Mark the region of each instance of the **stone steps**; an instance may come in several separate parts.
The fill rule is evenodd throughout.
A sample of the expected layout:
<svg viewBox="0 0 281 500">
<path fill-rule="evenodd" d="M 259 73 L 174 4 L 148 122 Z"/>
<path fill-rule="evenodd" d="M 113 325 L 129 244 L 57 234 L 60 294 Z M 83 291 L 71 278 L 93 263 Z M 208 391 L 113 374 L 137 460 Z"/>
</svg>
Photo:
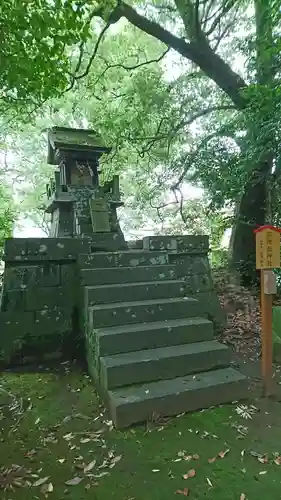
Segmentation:
<svg viewBox="0 0 281 500">
<path fill-rule="evenodd" d="M 154 299 L 159 299 L 180 297 L 185 295 L 185 288 L 183 282 L 176 280 L 168 280 L 166 281 L 161 281 L 134 283 L 116 284 L 112 285 L 88 286 L 84 287 L 85 297 L 85 305 L 89 307 L 98 304 L 102 304 L 118 302 L 139 301 Z"/>
<path fill-rule="evenodd" d="M 200 315 L 199 304 L 197 300 L 189 297 L 182 297 L 184 298 L 161 299 L 133 302 L 125 302 L 102 305 L 98 305 L 88 308 L 88 312 L 89 332 L 94 328 L 125 325 L 137 323 L 160 321 L 175 319 L 179 319 L 191 317 L 195 317 Z"/>
<path fill-rule="evenodd" d="M 187 376 L 147 383 L 139 386 L 134 385 L 123 388 L 113 390 L 108 392 L 108 404 L 111 417 L 116 428 L 124 428 L 138 422 L 143 422 L 149 420 L 153 415 L 160 416 L 171 416 L 186 412 L 193 411 L 246 398 L 248 390 L 247 378 L 232 368 L 224 368 Z"/>
<path fill-rule="evenodd" d="M 172 344 L 177 345 L 212 340 L 213 336 L 213 326 L 212 322 L 204 318 L 195 318 L 174 319 L 156 322 L 134 324 L 115 327 L 103 328 L 95 331 L 96 339 L 96 347 L 100 356 L 105 356 L 160 347 L 166 347 Z"/>
<path fill-rule="evenodd" d="M 167 252 L 137 251 L 139 250 L 127 250 L 129 251 L 115 252 L 97 252 L 90 254 L 80 254 L 78 257 L 78 264 L 81 269 L 103 268 L 124 267 L 146 266 L 155 265 L 165 265 L 169 264 L 169 261 Z"/>
<path fill-rule="evenodd" d="M 173 378 L 184 376 L 191 374 L 228 366 L 230 362 L 231 351 L 228 347 L 215 341 L 209 341 L 189 344 L 165 347 L 119 354 L 100 358 L 100 384 L 103 390 L 107 390 L 128 385 Z"/>
<path fill-rule="evenodd" d="M 89 371 L 96 383 L 100 394 L 108 407 L 115 426 L 121 428 L 149 419 L 154 414 L 167 416 L 233 401 L 245 397 L 247 388 L 246 378 L 230 368 L 231 352 L 228 347 L 213 340 L 213 323 L 207 319 L 206 307 L 191 295 L 209 290 L 212 284 L 209 274 L 202 271 L 199 275 L 188 274 L 183 281 L 176 276 L 181 262 L 169 264 L 169 256 L 160 242 L 154 251 L 129 250 L 108 253 L 99 250 L 89 255 L 80 255 L 79 260 L 81 283 L 84 289 L 86 349 Z M 180 238 L 177 242 L 178 251 L 184 243 Z"/>
<path fill-rule="evenodd" d="M 144 266 L 122 267 L 91 269 L 81 269 L 81 281 L 83 286 L 92 285 L 119 284 L 154 281 L 175 280 L 176 276 L 175 267 L 172 265 L 158 265 L 154 266 Z"/>
</svg>

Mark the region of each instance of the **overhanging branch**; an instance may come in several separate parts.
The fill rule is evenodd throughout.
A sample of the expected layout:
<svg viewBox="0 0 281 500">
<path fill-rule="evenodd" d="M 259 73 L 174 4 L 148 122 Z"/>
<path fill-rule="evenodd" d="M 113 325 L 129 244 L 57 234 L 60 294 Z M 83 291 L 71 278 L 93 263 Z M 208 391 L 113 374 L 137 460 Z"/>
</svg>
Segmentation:
<svg viewBox="0 0 281 500">
<path fill-rule="evenodd" d="M 132 24 L 148 34 L 161 41 L 168 46 L 172 48 L 185 58 L 191 61 L 201 68 L 209 78 L 211 78 L 231 99 L 237 108 L 242 109 L 246 106 L 246 101 L 241 94 L 241 90 L 247 86 L 242 77 L 233 71 L 227 63 L 217 54 L 213 51 L 206 39 L 193 40 L 189 43 L 173 34 L 154 21 L 149 19 L 138 13 L 135 9 L 121 1 L 118 11 L 118 16 L 116 16 L 116 20 L 123 16 Z"/>
</svg>

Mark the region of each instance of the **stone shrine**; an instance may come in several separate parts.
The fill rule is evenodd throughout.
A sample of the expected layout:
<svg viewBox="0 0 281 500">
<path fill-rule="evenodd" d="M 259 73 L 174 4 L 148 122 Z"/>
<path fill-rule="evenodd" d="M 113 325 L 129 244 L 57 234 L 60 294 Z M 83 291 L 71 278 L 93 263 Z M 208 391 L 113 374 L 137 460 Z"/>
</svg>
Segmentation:
<svg viewBox="0 0 281 500">
<path fill-rule="evenodd" d="M 86 357 L 89 371 L 93 378 L 98 393 L 108 408 L 115 425 L 120 428 L 148 419 L 153 415 L 173 415 L 239 399 L 247 395 L 247 379 L 230 366 L 231 354 L 230 348 L 214 340 L 214 330 L 224 327 L 225 319 L 214 289 L 208 257 L 209 245 L 207 236 L 152 236 L 133 243 L 126 243 L 118 222 L 117 208 L 121 206 L 118 177 L 114 176 L 110 182 L 99 185 L 99 157 L 110 151 L 94 131 L 56 127 L 48 131 L 48 162 L 56 167 L 54 178 L 47 186 L 48 205 L 46 210 L 51 216 L 50 238 L 11 238 L 6 240 L 4 255 L 5 267 L 0 316 L 0 361 L 3 368 L 16 364 L 43 363 L 51 359 L 67 357 Z"/>
</svg>

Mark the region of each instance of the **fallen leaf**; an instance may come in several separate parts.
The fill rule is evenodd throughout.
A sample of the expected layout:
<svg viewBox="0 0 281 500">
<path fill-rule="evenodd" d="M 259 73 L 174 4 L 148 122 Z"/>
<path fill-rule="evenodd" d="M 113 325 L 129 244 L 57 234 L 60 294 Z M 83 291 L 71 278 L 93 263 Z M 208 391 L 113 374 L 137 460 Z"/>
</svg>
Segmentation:
<svg viewBox="0 0 281 500">
<path fill-rule="evenodd" d="M 29 458 L 34 456 L 37 452 L 36 450 L 32 449 L 32 450 L 28 451 L 23 455 L 28 458 Z"/>
<path fill-rule="evenodd" d="M 41 420 L 39 416 L 35 421 L 35 425 L 37 425 L 40 421 Z"/>
<path fill-rule="evenodd" d="M 212 463 L 215 462 L 217 457 L 213 457 L 208 459 L 208 463 Z"/>
<path fill-rule="evenodd" d="M 68 433 L 64 435 L 63 438 L 67 441 L 68 441 L 74 438 L 74 435 L 72 433 Z"/>
<path fill-rule="evenodd" d="M 220 451 L 218 454 L 218 456 L 222 459 L 229 453 L 230 449 L 228 449 L 224 451 Z"/>
<path fill-rule="evenodd" d="M 53 492 L 54 490 L 53 484 L 51 483 L 46 484 L 42 485 L 41 490 L 40 490 L 43 494 L 47 494 Z"/>
<path fill-rule="evenodd" d="M 94 468 L 96 464 L 96 460 L 93 460 L 93 461 L 89 463 L 89 464 L 84 467 L 84 473 L 86 473 L 90 471 Z"/>
<path fill-rule="evenodd" d="M 65 458 L 62 458 L 58 459 L 58 462 L 62 464 L 63 463 L 64 463 L 66 459 Z"/>
<path fill-rule="evenodd" d="M 198 454 L 194 454 L 193 456 L 192 454 L 192 458 L 195 460 L 199 460 L 200 456 Z"/>
<path fill-rule="evenodd" d="M 256 452 L 252 450 L 249 452 L 251 456 L 256 457 L 262 457 L 265 456 L 260 453 Z"/>
<path fill-rule="evenodd" d="M 116 464 L 117 463 L 122 459 L 122 455 L 120 455 L 115 457 L 111 460 L 111 461 Z"/>
<path fill-rule="evenodd" d="M 185 495 L 183 496 L 188 496 L 189 494 L 189 489 L 187 488 L 182 489 L 184 490 L 178 490 L 177 489 L 176 494 Z"/>
<path fill-rule="evenodd" d="M 274 459 L 274 463 L 277 465 L 281 465 L 281 456 L 279 456 Z"/>
<path fill-rule="evenodd" d="M 241 493 L 240 498 L 240 500 L 246 500 L 246 495 L 243 493 Z"/>
<path fill-rule="evenodd" d="M 183 479 L 186 479 L 194 477 L 196 474 L 196 473 L 195 469 L 192 469 L 188 471 L 186 475 L 185 473 L 183 476 Z"/>
<path fill-rule="evenodd" d="M 74 478 L 65 482 L 66 485 L 72 485 L 70 486 L 77 485 L 84 479 L 80 477 L 74 477 Z"/>
<path fill-rule="evenodd" d="M 107 472 L 105 471 L 98 474 L 95 474 L 94 477 L 96 478 L 100 478 L 102 477 L 110 474 L 110 472 Z"/>
<path fill-rule="evenodd" d="M 244 448 L 241 452 L 241 456 L 244 457 L 245 453 L 245 449 Z"/>
<path fill-rule="evenodd" d="M 213 487 L 213 485 L 209 478 L 207 477 L 206 476 L 206 480 L 209 486 L 212 487 Z"/>
<path fill-rule="evenodd" d="M 89 438 L 82 438 L 80 441 L 81 444 L 85 444 L 91 442 L 91 439 Z"/>
<path fill-rule="evenodd" d="M 261 457 L 258 457 L 258 461 L 261 463 L 268 463 L 268 456 L 267 454 Z"/>
<path fill-rule="evenodd" d="M 183 457 L 185 461 L 191 461 L 193 457 L 192 455 L 184 455 Z"/>
<path fill-rule="evenodd" d="M 259 474 L 259 475 L 263 475 L 267 474 L 267 471 L 263 470 L 264 471 L 260 471 Z"/>
<path fill-rule="evenodd" d="M 160 469 L 153 469 L 152 472 L 155 473 L 160 472 Z"/>
<path fill-rule="evenodd" d="M 49 477 L 49 476 L 41 478 L 40 478 L 34 482 L 32 486 L 33 486 L 37 487 L 42 485 L 48 481 Z"/>
</svg>

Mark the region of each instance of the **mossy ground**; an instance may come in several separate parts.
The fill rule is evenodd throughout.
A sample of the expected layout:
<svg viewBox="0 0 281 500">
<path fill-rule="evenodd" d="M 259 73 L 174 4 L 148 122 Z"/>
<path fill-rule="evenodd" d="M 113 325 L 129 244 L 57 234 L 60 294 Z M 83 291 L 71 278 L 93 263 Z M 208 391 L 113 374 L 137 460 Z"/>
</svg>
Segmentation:
<svg viewBox="0 0 281 500">
<path fill-rule="evenodd" d="M 163 424 L 159 423 L 136 427 L 125 431 L 113 430 L 96 398 L 92 382 L 77 369 L 68 370 L 65 364 L 64 369 L 58 373 L 6 373 L 2 376 L 0 385 L 20 400 L 20 412 L 16 409 L 7 412 L 6 404 L 2 405 L 4 416 L 1 421 L 2 437 L 0 444 L 0 460 L 2 468 L 10 470 L 13 464 L 24 467 L 24 472 L 20 472 L 28 481 L 27 485 L 0 491 L 1 499 L 30 500 L 46 497 L 55 500 L 67 499 L 72 500 L 168 500 L 183 496 L 185 488 L 189 489 L 188 497 L 194 499 L 228 500 L 241 499 L 255 500 L 264 498 L 281 499 L 281 467 L 274 463 L 274 453 L 281 453 L 281 435 L 280 404 L 271 403 L 261 407 L 251 420 L 245 420 L 236 414 L 235 405 L 217 408 L 178 417 Z M 46 477 L 45 494 L 42 486 L 31 486 L 37 479 Z M 269 463 L 263 463 L 252 452 L 269 455 Z M 193 477 L 185 480 L 182 476 L 193 468 L 197 474 Z M 68 485 L 64 483 L 76 477 L 82 478 L 78 485 Z M 229 449 L 224 457 L 209 463 L 209 459 Z M 245 437 L 237 429 L 237 425 L 248 426 Z M 95 460 L 96 464 L 86 473 L 82 468 Z M 183 458 L 195 455 L 190 461 Z M 0 474 L 0 484 L 5 480 Z M 46 494 L 48 488 L 53 490 Z"/>
</svg>

